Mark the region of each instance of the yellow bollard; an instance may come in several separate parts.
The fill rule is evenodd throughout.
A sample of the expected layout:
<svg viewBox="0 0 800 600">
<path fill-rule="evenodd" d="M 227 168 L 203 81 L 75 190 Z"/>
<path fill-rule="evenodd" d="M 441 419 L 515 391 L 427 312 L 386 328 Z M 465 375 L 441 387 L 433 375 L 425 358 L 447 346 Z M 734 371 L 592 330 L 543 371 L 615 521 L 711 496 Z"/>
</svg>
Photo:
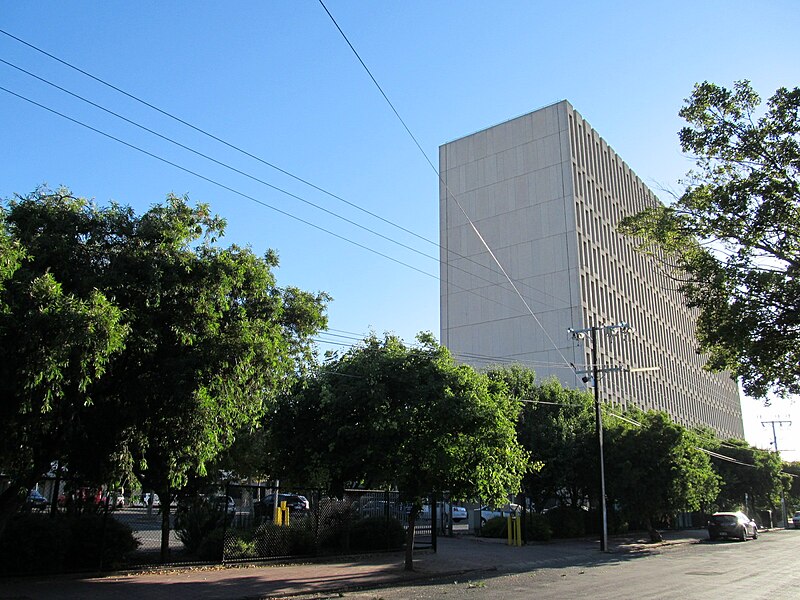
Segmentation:
<svg viewBox="0 0 800 600">
<path fill-rule="evenodd" d="M 508 545 L 513 546 L 521 546 L 521 516 L 514 514 L 509 514 L 507 518 L 507 531 Z"/>
<path fill-rule="evenodd" d="M 285 526 L 289 526 L 289 509 L 287 506 L 287 502 L 282 500 L 281 505 L 281 510 L 284 514 L 284 524 Z"/>
</svg>

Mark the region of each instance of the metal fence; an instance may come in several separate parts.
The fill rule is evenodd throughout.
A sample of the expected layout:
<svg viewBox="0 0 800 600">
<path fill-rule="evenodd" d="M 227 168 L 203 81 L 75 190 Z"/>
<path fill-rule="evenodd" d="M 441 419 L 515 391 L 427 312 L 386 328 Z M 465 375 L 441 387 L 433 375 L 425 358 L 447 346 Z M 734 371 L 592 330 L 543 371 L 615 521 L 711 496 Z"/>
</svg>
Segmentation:
<svg viewBox="0 0 800 600">
<path fill-rule="evenodd" d="M 347 490 L 341 498 L 332 497 L 318 489 L 277 490 L 268 486 L 230 484 L 213 492 L 179 499 L 166 508 L 153 494 L 136 494 L 131 498 L 120 499 L 116 494 L 72 487 L 69 493 L 56 481 L 44 481 L 37 488 L 44 501 L 27 502 L 20 515 L 16 541 L 12 528 L 0 543 L 0 553 L 14 554 L 16 545 L 34 550 L 39 544 L 30 540 L 31 528 L 46 541 L 44 545 L 55 550 L 53 556 L 40 554 L 32 561 L 19 554 L 17 567 L 10 563 L 0 572 L 87 571 L 141 568 L 154 565 L 253 561 L 399 550 L 405 546 L 409 506 L 401 501 L 399 492 L 367 490 Z M 414 549 L 436 547 L 436 510 L 418 517 L 414 535 Z M 168 515 L 167 558 L 162 561 L 162 533 L 165 511 Z M 57 548 L 50 540 L 61 535 L 70 539 Z"/>
<path fill-rule="evenodd" d="M 320 556 L 356 552 L 370 552 L 396 550 L 404 546 L 407 534 L 409 505 L 400 501 L 399 492 L 367 490 L 347 490 L 341 498 L 332 497 L 319 490 L 279 490 L 275 503 L 276 490 L 270 487 L 239 485 L 228 485 L 225 504 L 228 515 L 224 520 L 224 532 L 221 552 L 223 561 L 258 560 L 305 556 Z M 435 545 L 435 535 L 430 518 L 417 518 L 414 534 L 414 548 L 429 548 Z"/>
</svg>

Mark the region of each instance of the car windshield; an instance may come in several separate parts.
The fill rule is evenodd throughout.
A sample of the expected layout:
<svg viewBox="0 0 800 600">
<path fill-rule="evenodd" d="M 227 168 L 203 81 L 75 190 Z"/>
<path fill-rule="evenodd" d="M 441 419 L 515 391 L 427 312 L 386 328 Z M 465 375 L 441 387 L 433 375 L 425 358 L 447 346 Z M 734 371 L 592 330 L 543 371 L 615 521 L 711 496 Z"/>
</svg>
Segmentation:
<svg viewBox="0 0 800 600">
<path fill-rule="evenodd" d="M 734 524 L 737 522 L 737 517 L 734 515 L 715 515 L 711 517 L 711 522 L 719 525 Z"/>
</svg>

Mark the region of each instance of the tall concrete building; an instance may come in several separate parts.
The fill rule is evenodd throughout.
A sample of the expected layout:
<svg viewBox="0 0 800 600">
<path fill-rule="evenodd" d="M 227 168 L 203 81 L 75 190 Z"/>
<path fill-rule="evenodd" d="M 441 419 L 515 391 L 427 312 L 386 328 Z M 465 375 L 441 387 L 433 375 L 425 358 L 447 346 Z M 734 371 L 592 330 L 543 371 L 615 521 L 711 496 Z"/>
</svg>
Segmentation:
<svg viewBox="0 0 800 600">
<path fill-rule="evenodd" d="M 703 371 L 704 358 L 696 353 L 695 319 L 673 282 L 655 260 L 635 251 L 633 243 L 616 231 L 620 219 L 660 201 L 566 100 L 533 112 L 440 146 L 441 341 L 461 361 L 478 367 L 513 361 L 534 368 L 539 378 L 556 376 L 568 387 L 583 388 L 582 373 L 592 368 L 590 338 L 576 339 L 567 331 L 626 322 L 635 330 L 630 335 L 598 335 L 598 365 L 626 369 L 658 367 L 660 370 L 608 372 L 599 381 L 603 401 L 667 411 L 681 425 L 707 425 L 723 436 L 744 437 L 738 385 L 726 375 Z"/>
</svg>

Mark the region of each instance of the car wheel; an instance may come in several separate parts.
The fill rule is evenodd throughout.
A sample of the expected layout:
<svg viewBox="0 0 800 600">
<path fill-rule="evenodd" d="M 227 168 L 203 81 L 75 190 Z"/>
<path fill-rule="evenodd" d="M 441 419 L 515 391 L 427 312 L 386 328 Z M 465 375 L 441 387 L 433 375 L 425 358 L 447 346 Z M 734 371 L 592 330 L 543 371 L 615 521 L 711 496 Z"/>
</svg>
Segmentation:
<svg viewBox="0 0 800 600">
<path fill-rule="evenodd" d="M 747 533 L 746 528 L 742 527 L 740 538 L 741 541 L 747 541 Z"/>
<path fill-rule="evenodd" d="M 754 529 L 753 536 L 753 540 L 758 539 L 758 530 L 756 529 Z"/>
</svg>

